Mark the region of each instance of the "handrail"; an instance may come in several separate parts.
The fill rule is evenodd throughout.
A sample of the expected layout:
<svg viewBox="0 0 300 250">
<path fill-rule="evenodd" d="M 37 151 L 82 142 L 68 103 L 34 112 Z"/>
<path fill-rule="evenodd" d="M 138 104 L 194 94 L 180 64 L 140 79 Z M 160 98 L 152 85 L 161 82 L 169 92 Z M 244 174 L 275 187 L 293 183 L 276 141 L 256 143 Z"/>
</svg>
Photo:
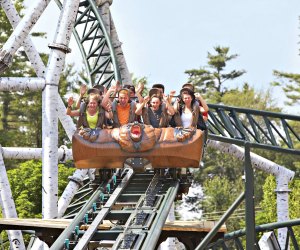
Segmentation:
<svg viewBox="0 0 300 250">
<path fill-rule="evenodd" d="M 259 115 L 261 116 L 266 115 L 275 118 L 284 118 L 284 119 L 300 121 L 300 116 L 287 114 L 283 114 L 283 113 L 267 111 L 259 110 L 252 109 L 242 108 L 237 107 L 218 104 L 208 104 L 208 107 L 212 109 L 223 109 L 229 111 L 235 110 L 236 111 L 242 113 L 247 113 L 255 115 Z"/>
<path fill-rule="evenodd" d="M 282 222 L 279 222 L 269 223 L 261 225 L 255 227 L 255 231 L 256 233 L 260 233 L 268 231 L 273 231 L 280 228 L 290 228 L 294 226 L 299 226 L 300 224 L 300 219 L 295 219 L 286 221 Z M 241 229 L 236 231 L 225 234 L 223 239 L 220 239 L 215 242 L 208 244 L 205 249 L 211 249 L 212 247 L 219 246 L 223 245 L 224 242 L 226 242 L 237 239 L 238 238 L 246 236 L 246 231 L 245 229 Z"/>
<path fill-rule="evenodd" d="M 213 135 L 241 140 L 250 142 L 250 143 L 263 145 L 268 149 L 280 151 L 280 149 L 291 149 L 296 150 L 299 154 L 300 150 L 296 148 L 300 142 L 300 133 L 293 128 L 300 125 L 300 116 L 284 114 L 280 113 L 265 111 L 234 107 L 215 104 L 209 104 L 208 130 L 210 135 Z M 291 151 L 282 150 L 285 152 L 293 152 Z"/>
</svg>

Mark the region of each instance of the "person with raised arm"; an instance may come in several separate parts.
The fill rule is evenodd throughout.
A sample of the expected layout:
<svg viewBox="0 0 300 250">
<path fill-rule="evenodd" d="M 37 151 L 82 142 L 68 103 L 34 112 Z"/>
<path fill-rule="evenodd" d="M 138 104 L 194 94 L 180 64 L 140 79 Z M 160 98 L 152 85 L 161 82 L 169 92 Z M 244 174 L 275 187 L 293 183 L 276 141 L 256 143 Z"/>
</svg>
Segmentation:
<svg viewBox="0 0 300 250">
<path fill-rule="evenodd" d="M 137 110 L 137 114 L 141 114 L 143 119 L 144 124 L 151 125 L 155 128 L 169 127 L 169 121 L 171 116 L 173 116 L 175 112 L 173 107 L 170 102 L 170 97 L 166 95 L 162 95 L 162 93 L 160 89 L 156 88 L 152 88 L 149 92 L 149 96 L 145 97 L 143 102 L 139 104 L 138 105 Z"/>
<path fill-rule="evenodd" d="M 109 89 L 108 89 L 104 97 L 102 103 L 102 105 L 105 109 L 109 103 L 112 95 L 117 93 L 117 95 L 111 104 L 111 109 L 113 117 L 112 118 L 113 122 L 113 126 L 114 128 L 118 128 L 126 124 L 135 122 L 136 120 L 136 102 L 130 100 L 130 93 L 129 89 L 123 88 L 121 89 L 117 92 L 117 90 L 116 86 L 113 86 Z"/>
<path fill-rule="evenodd" d="M 68 106 L 66 112 L 67 115 L 74 117 L 78 116 L 79 117 L 77 125 L 77 128 L 89 128 L 93 129 L 98 128 L 103 128 L 104 122 L 105 122 L 105 118 L 110 119 L 112 118 L 112 113 L 104 110 L 100 104 L 100 95 L 95 93 L 90 93 L 87 98 L 86 104 L 86 108 L 85 110 L 75 109 L 77 110 L 72 110 L 72 106 L 74 102 L 73 97 L 69 97 L 68 102 Z"/>
</svg>

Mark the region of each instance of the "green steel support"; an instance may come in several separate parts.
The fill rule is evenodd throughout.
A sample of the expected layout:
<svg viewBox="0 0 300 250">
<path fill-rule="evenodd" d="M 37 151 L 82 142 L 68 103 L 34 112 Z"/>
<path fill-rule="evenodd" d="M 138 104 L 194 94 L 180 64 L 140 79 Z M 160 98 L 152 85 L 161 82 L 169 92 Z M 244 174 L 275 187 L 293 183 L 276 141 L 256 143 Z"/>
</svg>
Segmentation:
<svg viewBox="0 0 300 250">
<path fill-rule="evenodd" d="M 218 135 L 223 137 L 241 139 L 241 140 L 264 145 L 283 148 L 294 148 L 294 146 L 300 142 L 300 135 L 298 131 L 293 130 L 289 123 L 293 124 L 294 128 L 300 125 L 300 116 L 290 115 L 279 113 L 240 108 L 214 104 L 209 104 L 209 119 L 208 121 L 210 134 Z"/>
<path fill-rule="evenodd" d="M 293 148 L 293 143 L 292 141 L 289 133 L 288 130 L 287 122 L 283 119 L 281 119 L 281 123 L 285 133 L 288 143 L 289 148 Z"/>
<path fill-rule="evenodd" d="M 254 174 L 253 169 L 251 164 L 250 149 L 250 144 L 246 142 L 245 145 L 245 156 L 244 160 L 245 168 L 245 198 L 246 202 L 245 202 L 246 224 L 246 249 L 258 249 L 256 243 L 255 223 L 254 190 Z"/>
<path fill-rule="evenodd" d="M 220 219 L 214 227 L 206 236 L 197 247 L 196 250 L 204 250 L 211 240 L 217 233 L 218 231 L 221 227 L 231 215 L 235 210 L 241 203 L 244 199 L 245 197 L 245 193 L 243 192 L 229 208 Z"/>
<path fill-rule="evenodd" d="M 220 118 L 223 122 L 227 131 L 230 135 L 232 137 L 237 138 L 238 136 L 235 129 L 233 127 L 231 122 L 229 118 L 226 114 L 224 109 L 217 109 L 217 112 Z"/>
<path fill-rule="evenodd" d="M 272 129 L 271 125 L 271 121 L 265 116 L 263 116 L 263 118 L 265 122 L 267 129 L 269 133 L 270 138 L 271 138 L 270 140 L 272 144 L 277 146 L 277 143 L 274 135 Z"/>
<path fill-rule="evenodd" d="M 288 228 L 288 234 L 286 246 L 285 246 L 284 250 L 288 250 L 290 245 L 292 245 L 293 246 L 295 250 L 299 250 L 299 245 L 297 241 L 296 240 L 292 227 L 299 227 L 300 225 L 300 219 L 293 219 L 295 220 L 291 220 L 283 222 L 270 223 L 261 225 L 255 227 L 256 234 L 259 233 L 276 230 L 280 228 Z M 222 247 L 225 243 L 226 242 L 234 242 L 236 247 L 235 249 L 241 250 L 245 250 L 244 249 L 241 243 L 241 238 L 245 236 L 246 234 L 246 229 L 236 231 L 225 234 L 223 239 L 219 239 L 219 240 L 208 245 L 206 249 L 222 249 Z M 289 240 L 289 236 L 291 237 L 290 241 L 288 241 Z"/>
<path fill-rule="evenodd" d="M 242 123 L 238 118 L 237 112 L 234 110 L 232 110 L 229 114 L 229 116 L 231 116 L 235 123 L 235 124 L 242 136 L 242 139 L 244 139 L 248 141 L 249 141 L 249 138 Z"/>
</svg>

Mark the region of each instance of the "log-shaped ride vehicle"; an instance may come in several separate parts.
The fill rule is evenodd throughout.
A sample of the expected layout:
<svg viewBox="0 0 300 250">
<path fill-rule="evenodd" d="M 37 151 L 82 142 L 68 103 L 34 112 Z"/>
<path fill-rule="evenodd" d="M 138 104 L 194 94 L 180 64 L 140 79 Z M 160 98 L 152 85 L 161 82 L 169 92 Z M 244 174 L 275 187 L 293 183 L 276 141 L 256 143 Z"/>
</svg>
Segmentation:
<svg viewBox="0 0 300 250">
<path fill-rule="evenodd" d="M 197 168 L 202 157 L 203 141 L 204 134 L 200 129 L 166 128 L 153 128 L 153 126 L 136 123 L 131 123 L 118 128 L 93 130 L 86 129 L 77 131 L 73 136 L 72 143 L 73 157 L 76 168 L 118 168 L 122 167 L 126 160 L 130 158 L 137 158 L 149 160 L 153 168 L 186 168 L 188 167 Z"/>
</svg>

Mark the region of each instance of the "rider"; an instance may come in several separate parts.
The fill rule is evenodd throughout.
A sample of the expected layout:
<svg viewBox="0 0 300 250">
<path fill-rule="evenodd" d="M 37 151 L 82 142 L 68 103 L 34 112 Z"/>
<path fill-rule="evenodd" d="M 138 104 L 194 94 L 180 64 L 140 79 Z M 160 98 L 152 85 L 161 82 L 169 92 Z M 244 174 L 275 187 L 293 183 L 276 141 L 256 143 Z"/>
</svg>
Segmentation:
<svg viewBox="0 0 300 250">
<path fill-rule="evenodd" d="M 113 126 L 115 128 L 117 128 L 126 124 L 136 121 L 136 104 L 134 101 L 130 101 L 130 93 L 129 89 L 123 88 L 117 92 L 119 98 L 115 98 L 113 102 L 111 104 L 111 110 L 108 110 L 112 112 Z M 111 95 L 116 92 L 116 87 L 112 86 L 106 93 L 104 97 L 102 103 L 102 105 L 105 109 L 109 104 Z"/>
<path fill-rule="evenodd" d="M 85 108 L 81 107 L 80 109 L 72 110 L 72 106 L 74 102 L 73 97 L 68 98 L 68 105 L 67 109 L 66 114 L 72 116 L 72 117 L 76 116 L 80 116 L 79 117 L 77 125 L 77 128 L 89 128 L 93 129 L 98 128 L 103 128 L 104 122 L 105 122 L 105 118 L 110 119 L 112 118 L 112 114 L 106 111 L 101 107 L 100 102 L 100 95 L 96 93 L 90 93 L 88 96 L 87 101 L 83 104 L 85 104 Z"/>
<path fill-rule="evenodd" d="M 149 96 L 145 97 L 143 102 L 142 103 L 138 105 L 137 112 L 138 114 L 142 113 L 143 122 L 148 125 L 152 125 L 155 129 L 156 128 L 168 127 L 169 123 L 169 117 L 175 114 L 174 109 L 172 105 L 171 105 L 169 101 L 169 97 L 165 95 L 162 95 L 161 90 L 157 88 L 152 88 L 149 92 Z"/>
</svg>

